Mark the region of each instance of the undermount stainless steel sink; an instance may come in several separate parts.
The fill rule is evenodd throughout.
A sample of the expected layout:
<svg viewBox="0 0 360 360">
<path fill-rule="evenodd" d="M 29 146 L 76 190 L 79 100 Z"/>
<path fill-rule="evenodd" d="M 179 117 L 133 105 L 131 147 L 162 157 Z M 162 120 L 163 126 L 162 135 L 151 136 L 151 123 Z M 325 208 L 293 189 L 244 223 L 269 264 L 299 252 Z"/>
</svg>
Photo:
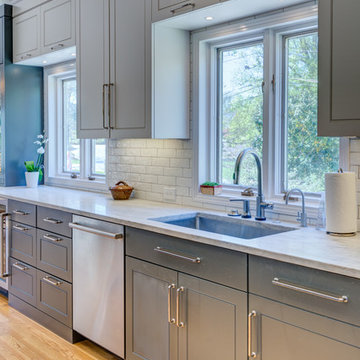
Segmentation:
<svg viewBox="0 0 360 360">
<path fill-rule="evenodd" d="M 231 236 L 244 239 L 252 239 L 281 233 L 296 230 L 295 228 L 261 222 L 256 222 L 239 218 L 234 218 L 204 213 L 189 213 L 185 214 L 149 219 L 156 221 L 188 228 L 193 229 L 201 230 L 214 233 Z"/>
</svg>

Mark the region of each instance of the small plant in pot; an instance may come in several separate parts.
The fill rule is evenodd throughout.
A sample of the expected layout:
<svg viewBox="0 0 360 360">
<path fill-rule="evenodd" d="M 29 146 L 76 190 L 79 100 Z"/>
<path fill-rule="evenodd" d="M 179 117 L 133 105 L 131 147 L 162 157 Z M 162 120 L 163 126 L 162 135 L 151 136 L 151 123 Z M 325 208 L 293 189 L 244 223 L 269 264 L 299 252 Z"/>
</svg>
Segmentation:
<svg viewBox="0 0 360 360">
<path fill-rule="evenodd" d="M 25 161 L 24 164 L 26 168 L 25 176 L 26 180 L 26 187 L 34 188 L 38 186 L 39 181 L 41 181 L 43 177 L 43 171 L 44 167 L 43 163 L 43 159 L 45 152 L 46 144 L 48 143 L 48 139 L 44 134 L 39 134 L 34 144 L 38 146 L 37 153 L 38 154 L 36 162 L 32 161 Z"/>
</svg>

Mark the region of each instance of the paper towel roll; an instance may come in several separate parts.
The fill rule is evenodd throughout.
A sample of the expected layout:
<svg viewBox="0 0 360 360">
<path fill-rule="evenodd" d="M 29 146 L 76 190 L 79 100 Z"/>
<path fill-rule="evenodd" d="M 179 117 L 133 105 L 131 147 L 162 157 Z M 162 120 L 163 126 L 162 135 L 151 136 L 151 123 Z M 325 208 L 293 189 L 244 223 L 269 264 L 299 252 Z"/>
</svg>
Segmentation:
<svg viewBox="0 0 360 360">
<path fill-rule="evenodd" d="M 356 192 L 356 183 L 355 174 L 350 172 L 346 172 L 344 173 L 329 173 L 325 174 L 326 213 L 326 231 L 331 233 L 346 234 L 357 232 L 357 215 Z"/>
</svg>

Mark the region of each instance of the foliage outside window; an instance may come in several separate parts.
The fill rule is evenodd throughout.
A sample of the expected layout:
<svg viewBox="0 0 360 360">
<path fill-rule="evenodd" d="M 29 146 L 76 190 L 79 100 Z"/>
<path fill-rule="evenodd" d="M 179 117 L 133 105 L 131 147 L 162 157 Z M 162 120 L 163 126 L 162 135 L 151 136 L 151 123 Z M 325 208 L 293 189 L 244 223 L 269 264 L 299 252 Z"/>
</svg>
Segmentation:
<svg viewBox="0 0 360 360">
<path fill-rule="evenodd" d="M 253 148 L 262 158 L 265 152 L 273 151 L 281 166 L 281 179 L 278 187 L 282 192 L 297 187 L 309 193 L 316 193 L 324 190 L 324 173 L 339 169 L 339 138 L 317 138 L 317 115 L 318 63 L 317 55 L 318 40 L 317 31 L 305 33 L 291 31 L 291 35 L 283 34 L 278 37 L 284 46 L 272 47 L 264 41 L 241 43 L 229 47 L 218 47 L 218 142 L 217 181 L 229 185 L 233 183 L 233 171 L 236 158 L 239 152 L 249 147 Z M 249 156 L 242 166 L 240 184 L 246 187 L 256 185 L 256 169 L 253 158 Z M 281 92 L 276 90 L 277 83 L 265 84 L 264 72 L 272 73 L 273 69 L 270 59 L 275 58 L 282 63 L 282 73 L 275 78 L 280 79 Z M 281 110 L 277 113 L 281 118 L 279 122 L 272 118 L 273 114 L 264 117 L 264 101 L 266 97 L 270 104 L 275 93 L 276 102 L 281 104 Z M 269 136 L 274 131 L 280 134 L 281 147 L 276 142 L 271 149 L 264 149 L 263 142 L 271 143 Z M 265 46 L 273 52 L 266 58 L 264 54 Z M 264 133 L 265 123 L 271 129 Z M 264 91 L 266 85 L 269 91 Z"/>
</svg>

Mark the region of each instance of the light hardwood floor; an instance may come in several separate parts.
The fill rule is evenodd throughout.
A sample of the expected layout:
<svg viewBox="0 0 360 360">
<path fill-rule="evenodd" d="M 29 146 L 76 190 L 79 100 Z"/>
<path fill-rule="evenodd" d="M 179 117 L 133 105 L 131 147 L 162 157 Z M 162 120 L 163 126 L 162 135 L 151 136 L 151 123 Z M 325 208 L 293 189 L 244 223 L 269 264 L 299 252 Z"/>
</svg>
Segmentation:
<svg viewBox="0 0 360 360">
<path fill-rule="evenodd" d="M 92 360 L 97 359 L 99 360 L 120 359 L 89 341 L 84 341 L 73 345 L 54 334 L 35 322 L 31 320 L 12 308 L 8 306 L 6 298 L 0 295 L 0 359 L 3 360 L 61 360 L 65 359 L 78 360 Z"/>
</svg>

